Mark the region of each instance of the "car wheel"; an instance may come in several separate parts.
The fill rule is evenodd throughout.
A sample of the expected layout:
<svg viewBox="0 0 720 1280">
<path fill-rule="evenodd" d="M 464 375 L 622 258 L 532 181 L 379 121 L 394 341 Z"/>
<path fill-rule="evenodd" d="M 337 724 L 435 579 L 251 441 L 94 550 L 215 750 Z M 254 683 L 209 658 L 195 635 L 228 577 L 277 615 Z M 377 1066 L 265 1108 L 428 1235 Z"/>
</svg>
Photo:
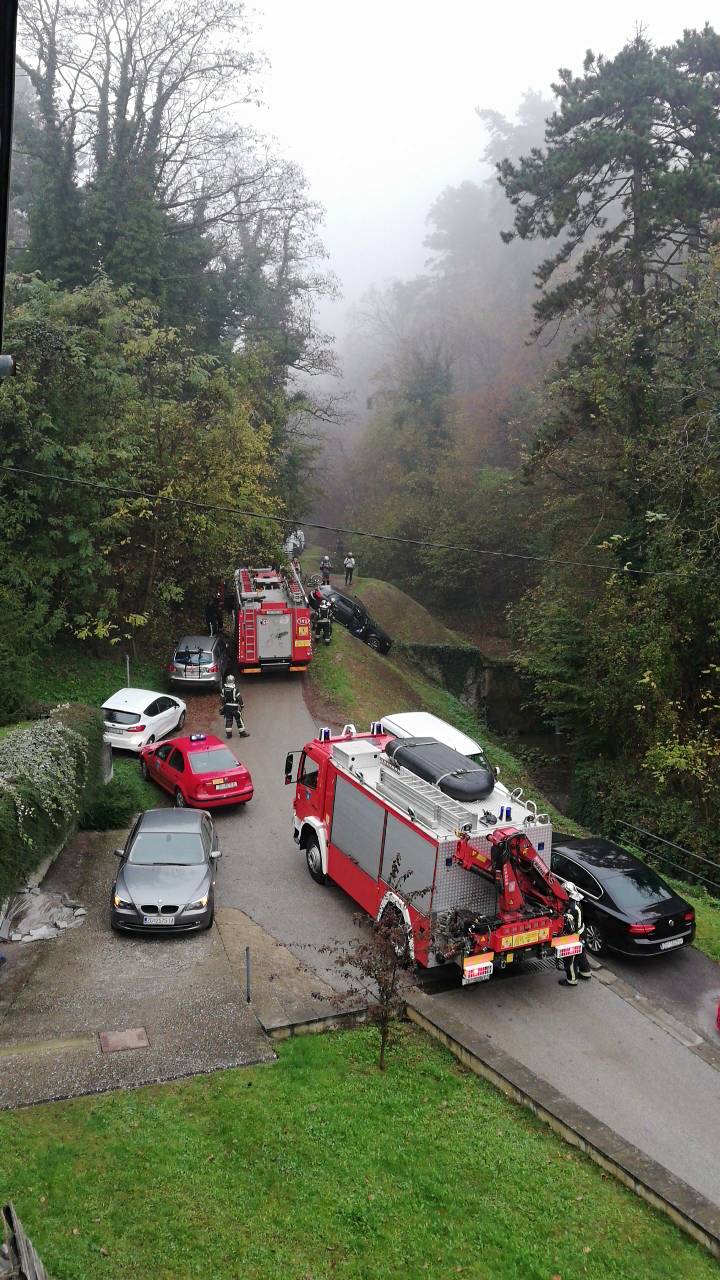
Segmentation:
<svg viewBox="0 0 720 1280">
<path fill-rule="evenodd" d="M 588 951 L 595 955 L 599 954 L 605 949 L 605 939 L 603 933 L 595 923 L 586 923 L 584 937 L 584 942 Z"/>
<path fill-rule="evenodd" d="M 174 801 L 175 807 L 181 808 L 186 807 L 186 803 L 187 803 L 183 794 L 179 788 L 176 788 L 174 794 Z"/>
<path fill-rule="evenodd" d="M 184 709 L 181 713 L 176 726 L 177 729 L 181 729 L 185 722 L 186 716 L 186 712 Z"/>
<path fill-rule="evenodd" d="M 381 644 L 379 638 L 375 634 L 371 634 L 366 638 L 366 643 L 373 651 L 379 652 L 381 648 Z"/>
<path fill-rule="evenodd" d="M 145 759 L 141 757 L 140 764 L 140 771 L 142 778 L 147 782 L 149 778 L 149 773 Z"/>
<path fill-rule="evenodd" d="M 306 846 L 306 861 L 309 873 L 314 881 L 321 886 L 327 884 L 327 877 L 323 871 L 322 866 L 322 858 L 320 849 L 316 840 L 312 839 Z"/>
</svg>

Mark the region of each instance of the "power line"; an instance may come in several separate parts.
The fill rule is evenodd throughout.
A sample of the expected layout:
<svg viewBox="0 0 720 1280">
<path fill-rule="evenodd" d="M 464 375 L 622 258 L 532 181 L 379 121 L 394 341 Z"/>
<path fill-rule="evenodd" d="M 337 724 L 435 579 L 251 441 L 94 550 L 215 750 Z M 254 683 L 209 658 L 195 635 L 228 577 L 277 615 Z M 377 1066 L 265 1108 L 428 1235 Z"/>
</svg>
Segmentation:
<svg viewBox="0 0 720 1280">
<path fill-rule="evenodd" d="M 551 557 L 462 545 L 347 528 L 315 522 L 290 516 L 280 516 L 220 504 L 204 503 L 178 497 L 153 493 L 67 476 L 0 464 L 0 470 L 17 475 L 22 475 L 66 485 L 88 488 L 130 498 L 139 498 L 204 512 L 216 512 L 242 518 L 268 521 L 279 525 L 295 527 L 301 526 L 355 538 L 364 538 L 422 549 L 443 550 L 473 555 L 568 567 L 586 568 L 609 573 L 612 566 L 598 562 Z M 626 566 L 622 571 L 633 576 L 687 578 L 697 575 L 677 571 L 648 570 Z"/>
</svg>

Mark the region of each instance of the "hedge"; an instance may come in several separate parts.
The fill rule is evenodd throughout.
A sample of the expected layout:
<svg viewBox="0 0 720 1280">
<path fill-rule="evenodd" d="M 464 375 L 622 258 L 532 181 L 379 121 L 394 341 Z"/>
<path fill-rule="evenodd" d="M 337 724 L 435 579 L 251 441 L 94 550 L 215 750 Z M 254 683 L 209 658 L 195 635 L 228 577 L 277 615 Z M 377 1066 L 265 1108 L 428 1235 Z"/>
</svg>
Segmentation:
<svg viewBox="0 0 720 1280">
<path fill-rule="evenodd" d="M 46 718 L 11 732 L 0 740 L 0 902 L 22 887 L 31 873 L 48 857 L 58 852 L 77 825 L 79 816 L 102 786 L 102 716 L 98 709 L 77 704 L 58 707 Z"/>
</svg>

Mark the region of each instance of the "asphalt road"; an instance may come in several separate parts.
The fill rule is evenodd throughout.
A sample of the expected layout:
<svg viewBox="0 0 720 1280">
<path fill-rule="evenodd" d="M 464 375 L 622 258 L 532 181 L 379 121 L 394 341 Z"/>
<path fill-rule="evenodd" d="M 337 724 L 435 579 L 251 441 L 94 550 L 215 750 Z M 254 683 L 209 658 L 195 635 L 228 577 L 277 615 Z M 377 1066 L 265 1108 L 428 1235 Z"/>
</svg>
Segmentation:
<svg viewBox="0 0 720 1280">
<path fill-rule="evenodd" d="M 687 948 L 668 956 L 634 960 L 609 952 L 601 956 L 602 963 L 648 998 L 664 1007 L 679 1020 L 720 1047 L 720 1036 L 715 1029 L 717 1008 L 720 1000 L 720 966 L 695 948 Z"/>
<path fill-rule="evenodd" d="M 720 1113 L 720 1073 L 598 979 L 571 991 L 558 985 L 556 971 L 540 967 L 537 971 L 438 994 L 434 998 L 470 1025 L 493 1038 L 499 1046 L 716 1203 L 720 1203 L 720 1146 L 717 1141 L 717 1117 Z M 300 680 L 286 674 L 242 682 L 251 738 L 234 742 L 253 775 L 257 795 L 244 810 L 216 814 L 224 853 L 218 875 L 218 904 L 242 909 L 332 983 L 332 963 L 319 949 L 333 938 L 347 938 L 354 931 L 354 904 L 336 888 L 315 886 L 291 835 L 292 788 L 284 786 L 283 769 L 286 751 L 301 746 L 317 729 L 302 700 Z M 668 959 L 668 964 L 634 966 L 611 958 L 607 963 L 644 994 L 711 1039 L 708 1011 L 713 982 L 720 988 L 720 968 L 691 951 Z"/>
</svg>

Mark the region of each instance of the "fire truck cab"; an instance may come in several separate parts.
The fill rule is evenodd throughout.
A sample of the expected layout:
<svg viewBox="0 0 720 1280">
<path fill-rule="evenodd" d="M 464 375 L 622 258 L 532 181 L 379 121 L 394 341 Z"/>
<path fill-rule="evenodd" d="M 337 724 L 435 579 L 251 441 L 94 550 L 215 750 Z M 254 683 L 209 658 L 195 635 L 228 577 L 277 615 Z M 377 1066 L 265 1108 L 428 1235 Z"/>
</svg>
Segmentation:
<svg viewBox="0 0 720 1280">
<path fill-rule="evenodd" d="M 234 577 L 235 594 L 234 611 L 238 666 L 243 674 L 258 674 L 267 669 L 285 668 L 295 672 L 306 669 L 312 658 L 312 640 L 309 608 L 297 565 L 292 561 L 285 570 L 243 567 L 236 570 Z"/>
<path fill-rule="evenodd" d="M 359 733 L 351 723 L 336 737 L 327 729 L 286 759 L 285 782 L 295 784 L 293 836 L 305 855 L 309 873 L 318 884 L 334 881 L 374 919 L 391 910 L 404 923 L 409 953 L 414 962 L 429 968 L 452 960 L 461 967 L 463 983 L 481 981 L 514 961 L 521 953 L 545 957 L 570 955 L 582 949 L 577 938 L 568 934 L 566 890 L 549 869 L 552 830 L 548 816 L 537 812 L 535 804 L 500 786 L 491 771 L 432 738 L 395 739 L 376 721 L 368 733 Z"/>
</svg>

